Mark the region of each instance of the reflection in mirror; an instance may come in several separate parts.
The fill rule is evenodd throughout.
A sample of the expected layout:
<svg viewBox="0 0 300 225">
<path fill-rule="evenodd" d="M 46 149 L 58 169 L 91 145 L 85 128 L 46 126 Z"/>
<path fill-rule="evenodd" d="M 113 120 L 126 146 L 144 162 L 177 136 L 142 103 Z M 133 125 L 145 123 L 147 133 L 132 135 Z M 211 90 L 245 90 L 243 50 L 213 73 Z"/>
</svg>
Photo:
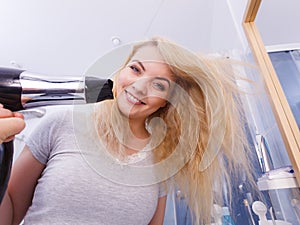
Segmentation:
<svg viewBox="0 0 300 225">
<path fill-rule="evenodd" d="M 300 87 L 300 52 L 299 48 L 294 50 L 278 51 L 273 52 L 269 52 L 269 55 L 282 87 L 288 102 L 290 106 L 297 123 L 297 124 L 300 129 L 300 91 L 299 93 Z"/>
</svg>

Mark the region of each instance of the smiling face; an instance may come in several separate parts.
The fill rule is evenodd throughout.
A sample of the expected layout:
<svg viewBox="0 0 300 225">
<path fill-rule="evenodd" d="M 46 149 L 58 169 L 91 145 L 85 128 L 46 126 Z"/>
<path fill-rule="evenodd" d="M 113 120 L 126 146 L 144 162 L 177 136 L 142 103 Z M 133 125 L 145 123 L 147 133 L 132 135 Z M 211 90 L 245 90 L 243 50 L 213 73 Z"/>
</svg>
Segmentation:
<svg viewBox="0 0 300 225">
<path fill-rule="evenodd" d="M 167 100 L 172 88 L 172 74 L 167 64 L 163 62 L 163 60 L 157 49 L 153 46 L 144 46 L 137 51 L 126 66 L 120 72 L 117 78 L 117 85 L 116 89 L 117 93 L 117 100 L 118 106 L 122 114 L 126 115 L 129 119 L 138 119 L 145 120 L 150 115 L 155 112 L 160 108 L 165 106 L 167 104 Z"/>
</svg>

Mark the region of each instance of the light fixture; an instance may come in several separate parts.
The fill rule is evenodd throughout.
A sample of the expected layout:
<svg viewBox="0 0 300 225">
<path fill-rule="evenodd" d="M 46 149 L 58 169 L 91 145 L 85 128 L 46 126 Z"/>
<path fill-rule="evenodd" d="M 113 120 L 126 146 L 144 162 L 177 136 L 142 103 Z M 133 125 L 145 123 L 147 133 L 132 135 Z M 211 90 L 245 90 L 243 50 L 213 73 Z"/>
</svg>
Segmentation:
<svg viewBox="0 0 300 225">
<path fill-rule="evenodd" d="M 121 44 L 121 41 L 119 37 L 115 36 L 114 35 L 111 39 L 113 46 L 117 46 Z"/>
</svg>

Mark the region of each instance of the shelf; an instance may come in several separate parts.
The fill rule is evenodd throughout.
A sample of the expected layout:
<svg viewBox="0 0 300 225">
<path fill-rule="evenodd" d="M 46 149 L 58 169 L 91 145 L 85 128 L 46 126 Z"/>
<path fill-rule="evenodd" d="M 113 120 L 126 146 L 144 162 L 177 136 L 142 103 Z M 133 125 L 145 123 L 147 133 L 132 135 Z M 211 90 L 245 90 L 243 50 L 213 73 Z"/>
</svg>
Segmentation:
<svg viewBox="0 0 300 225">
<path fill-rule="evenodd" d="M 270 190 L 281 189 L 291 188 L 295 188 L 299 187 L 299 186 L 295 177 L 289 177 L 285 178 L 276 178 L 272 179 L 264 178 L 259 178 L 257 184 L 260 191 Z"/>
</svg>

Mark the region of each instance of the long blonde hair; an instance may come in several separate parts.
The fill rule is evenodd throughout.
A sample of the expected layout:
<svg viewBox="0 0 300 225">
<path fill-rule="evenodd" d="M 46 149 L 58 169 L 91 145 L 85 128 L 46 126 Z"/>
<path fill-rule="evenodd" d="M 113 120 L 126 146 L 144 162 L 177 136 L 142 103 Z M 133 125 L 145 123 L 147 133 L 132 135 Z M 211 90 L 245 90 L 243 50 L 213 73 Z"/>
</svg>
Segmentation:
<svg viewBox="0 0 300 225">
<path fill-rule="evenodd" d="M 195 54 L 176 44 L 161 38 L 154 38 L 136 45 L 124 65 L 128 63 L 133 55 L 142 47 L 146 45 L 151 45 L 157 48 L 164 60 L 169 66 L 177 86 L 173 91 L 166 107 L 160 109 L 148 118 L 151 134 L 159 138 L 164 135 L 163 141 L 155 147 L 154 156 L 155 162 L 160 162 L 175 154 L 178 159 L 168 164 L 165 169 L 171 175 L 187 202 L 192 212 L 195 224 L 210 224 L 212 204 L 217 203 L 222 204 L 222 187 L 225 180 L 228 185 L 233 174 L 243 171 L 250 177 L 249 149 L 245 128 L 245 119 L 243 115 L 241 102 L 239 96 L 242 92 L 236 83 L 237 76 L 233 73 L 233 68 L 227 59 L 213 59 Z M 98 127 L 101 131 L 101 136 L 105 138 L 111 144 L 118 134 L 116 134 L 109 119 L 102 120 L 103 115 L 98 114 Z M 165 130 L 161 128 L 161 123 L 151 122 L 155 118 L 163 118 Z M 110 110 L 105 108 L 104 113 L 110 114 Z M 113 107 L 114 103 L 104 103 Z M 112 146 L 117 147 L 116 142 Z"/>
</svg>

